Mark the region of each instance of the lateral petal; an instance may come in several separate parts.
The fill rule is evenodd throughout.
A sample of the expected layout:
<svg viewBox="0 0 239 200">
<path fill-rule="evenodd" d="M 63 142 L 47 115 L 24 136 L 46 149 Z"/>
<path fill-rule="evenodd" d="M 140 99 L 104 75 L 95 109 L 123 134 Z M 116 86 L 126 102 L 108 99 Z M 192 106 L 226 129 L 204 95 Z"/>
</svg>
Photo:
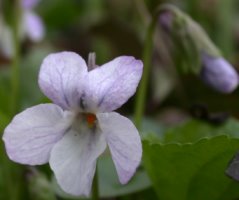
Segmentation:
<svg viewBox="0 0 239 200">
<path fill-rule="evenodd" d="M 49 158 L 50 152 L 55 143 L 62 138 L 65 132 L 70 125 L 71 121 L 71 117 L 66 117 L 66 113 L 58 106 L 53 104 L 41 104 L 27 109 L 19 114 L 15 116 L 11 123 L 7 126 L 4 132 L 3 138 L 8 156 L 12 160 L 19 163 L 31 165 L 38 165 L 43 164 L 48 162 Z"/>
<path fill-rule="evenodd" d="M 128 118 L 124 117 L 117 113 L 114 112 L 110 113 L 101 113 L 96 115 L 99 121 L 99 125 L 102 131 L 106 138 L 107 143 L 109 147 L 117 172 L 119 179 L 122 184 L 126 184 L 131 178 L 134 174 L 137 168 L 140 163 L 142 154 L 142 146 L 140 137 L 138 132 L 136 128 L 132 122 Z"/>
</svg>

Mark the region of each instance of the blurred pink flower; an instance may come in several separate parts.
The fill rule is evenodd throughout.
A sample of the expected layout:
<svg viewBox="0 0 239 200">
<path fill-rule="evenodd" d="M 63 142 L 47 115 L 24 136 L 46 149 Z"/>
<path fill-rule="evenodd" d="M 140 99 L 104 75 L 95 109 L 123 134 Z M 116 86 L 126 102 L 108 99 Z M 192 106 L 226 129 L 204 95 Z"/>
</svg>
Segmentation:
<svg viewBox="0 0 239 200">
<path fill-rule="evenodd" d="M 45 34 L 45 29 L 43 23 L 41 19 L 38 15 L 34 13 L 33 9 L 39 1 L 40 0 L 22 0 L 21 3 L 22 10 L 22 14 L 20 22 L 19 36 L 20 40 L 27 38 L 34 42 L 38 42 L 42 40 Z M 14 50 L 12 30 L 10 26 L 5 23 L 2 16 L 0 16 L 0 48 L 3 55 L 9 58 L 13 57 Z"/>
<path fill-rule="evenodd" d="M 22 23 L 23 27 L 23 31 L 26 36 L 30 39 L 35 42 L 37 42 L 43 39 L 44 35 L 45 32 L 43 23 L 40 17 L 33 12 L 33 9 L 40 0 L 22 0 L 23 17 L 23 21 Z"/>
</svg>

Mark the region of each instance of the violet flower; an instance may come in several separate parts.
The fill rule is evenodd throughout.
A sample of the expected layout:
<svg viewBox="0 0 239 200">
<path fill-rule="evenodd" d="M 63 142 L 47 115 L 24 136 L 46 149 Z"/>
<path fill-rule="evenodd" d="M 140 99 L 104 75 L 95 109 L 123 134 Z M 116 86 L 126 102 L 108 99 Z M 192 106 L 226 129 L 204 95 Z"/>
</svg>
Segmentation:
<svg viewBox="0 0 239 200">
<path fill-rule="evenodd" d="M 214 57 L 203 53 L 202 56 L 202 68 L 200 73 L 200 77 L 202 78 L 205 83 L 214 88 L 214 89 L 223 93 L 230 93 L 234 91 L 237 87 L 239 83 L 238 75 L 235 69 L 231 66 L 229 62 L 228 62 L 222 57 Z"/>
<path fill-rule="evenodd" d="M 89 196 L 91 190 L 92 180 L 95 172 L 97 159 L 105 150 L 108 144 L 121 184 L 129 182 L 140 162 L 142 153 L 142 148 L 139 133 L 131 121 L 117 113 L 112 111 L 122 106 L 135 92 L 141 78 L 143 65 L 141 61 L 129 56 L 121 56 L 99 67 L 95 67 L 94 59 L 90 59 L 91 66 L 87 66 L 94 69 L 89 71 L 85 62 L 80 56 L 72 52 L 62 52 L 48 55 L 42 63 L 39 75 L 39 85 L 44 94 L 51 99 L 54 103 L 42 104 L 32 107 L 15 116 L 11 123 L 7 126 L 4 132 L 3 138 L 8 156 L 12 160 L 19 163 L 31 165 L 40 165 L 49 162 L 51 168 L 54 172 L 58 183 L 64 191 L 73 195 L 82 195 Z"/>
</svg>

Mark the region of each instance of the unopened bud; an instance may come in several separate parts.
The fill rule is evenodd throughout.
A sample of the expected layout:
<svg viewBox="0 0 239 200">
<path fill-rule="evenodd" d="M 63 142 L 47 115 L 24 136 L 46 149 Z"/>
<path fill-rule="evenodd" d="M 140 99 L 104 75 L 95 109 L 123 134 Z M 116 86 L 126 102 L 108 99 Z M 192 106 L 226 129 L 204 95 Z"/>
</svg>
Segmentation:
<svg viewBox="0 0 239 200">
<path fill-rule="evenodd" d="M 173 16 L 172 12 L 165 10 L 166 11 L 162 11 L 159 16 L 159 23 L 164 30 L 165 31 L 169 33 L 170 32 L 172 28 Z"/>
<path fill-rule="evenodd" d="M 162 29 L 167 32 L 170 31 L 170 36 L 174 43 L 182 48 L 184 48 L 184 52 L 185 51 L 190 53 L 190 49 L 193 44 L 197 49 L 198 53 L 200 53 L 204 51 L 211 55 L 219 56 L 221 55 L 220 51 L 213 43 L 210 39 L 207 34 L 201 26 L 188 15 L 175 6 L 167 4 L 160 6 L 159 15 L 159 23 Z M 186 44 L 188 45 L 183 45 Z"/>
<path fill-rule="evenodd" d="M 238 75 L 235 69 L 223 58 L 219 49 L 215 46 L 201 26 L 196 22 L 189 16 L 176 7 L 172 5 L 166 5 L 162 6 L 159 11 L 159 23 L 162 30 L 170 39 L 173 45 L 171 52 L 173 60 L 175 64 L 178 68 L 180 72 L 188 73 L 189 72 L 199 75 L 208 85 L 220 92 L 225 93 L 229 93 L 233 91 L 238 85 Z"/>
<path fill-rule="evenodd" d="M 205 83 L 216 90 L 223 93 L 229 93 L 236 89 L 238 85 L 238 75 L 235 69 L 231 66 L 229 62 L 228 62 L 222 57 L 214 57 L 203 53 L 202 56 L 202 68 L 200 74 L 200 76 Z"/>
</svg>

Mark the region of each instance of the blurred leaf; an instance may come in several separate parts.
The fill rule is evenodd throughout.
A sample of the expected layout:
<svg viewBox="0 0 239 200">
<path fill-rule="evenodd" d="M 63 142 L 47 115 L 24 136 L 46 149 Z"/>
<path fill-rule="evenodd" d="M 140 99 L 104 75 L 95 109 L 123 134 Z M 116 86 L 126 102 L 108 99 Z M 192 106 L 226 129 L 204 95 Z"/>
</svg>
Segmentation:
<svg viewBox="0 0 239 200">
<path fill-rule="evenodd" d="M 30 106 L 37 104 L 39 104 L 45 96 L 44 95 L 41 91 L 38 85 L 38 75 L 41 63 L 46 56 L 52 52 L 51 48 L 45 47 L 39 47 L 32 49 L 24 60 L 20 69 L 20 100 L 21 98 L 20 104 L 20 108 L 21 110 Z"/>
<path fill-rule="evenodd" d="M 234 181 L 225 175 L 225 171 L 229 162 L 239 147 L 239 135 L 238 131 L 239 125 L 238 121 L 231 119 L 222 126 L 213 126 L 207 123 L 193 120 L 170 130 L 166 133 L 164 143 L 162 140 L 155 138 L 148 138 L 143 141 L 144 153 L 144 165 L 151 179 L 158 196 L 162 200 L 219 200 L 233 200 L 239 197 L 239 184 Z"/>
<path fill-rule="evenodd" d="M 39 5 L 39 10 L 49 30 L 53 30 L 65 28 L 77 23 L 78 24 L 79 24 L 85 28 L 86 28 L 95 24 L 102 20 L 104 16 L 106 13 L 103 6 L 104 2 L 105 1 L 91 0 L 84 1 L 74 0 L 67 1 L 63 0 L 53 0 L 49 1 L 45 0 L 46 1 L 42 1 Z M 60 16 L 60 21 L 59 19 Z"/>
<path fill-rule="evenodd" d="M 0 131 L 1 133 L 9 122 L 10 120 L 8 116 L 0 111 Z"/>
<path fill-rule="evenodd" d="M 169 95 L 172 90 L 174 85 L 174 81 L 172 75 L 171 75 L 163 68 L 159 66 L 155 66 L 153 69 L 152 78 L 152 86 L 153 100 L 158 103 L 160 103 Z"/>
<path fill-rule="evenodd" d="M 41 173 L 34 168 L 31 168 L 31 170 L 28 175 L 29 188 L 31 199 L 38 200 L 56 200 L 56 195 L 55 197 L 54 191 L 51 186 L 51 184 L 48 180 L 46 176 L 42 173 Z"/>
<path fill-rule="evenodd" d="M 11 93 L 10 86 L 10 67 L 8 66 L 5 67 L 7 68 L 0 69 L 0 99 L 1 103 L 0 106 L 0 110 L 3 116 L 4 115 L 8 115 L 9 113 L 9 109 L 10 107 L 9 102 Z"/>
<path fill-rule="evenodd" d="M 144 138 L 149 136 L 150 134 L 153 138 L 153 136 L 161 138 L 163 138 L 163 134 L 166 128 L 161 124 L 157 121 L 152 118 L 146 117 L 144 117 L 142 123 L 142 130 L 140 132 L 141 138 Z"/>
<path fill-rule="evenodd" d="M 229 119 L 228 121 L 221 125 L 212 125 L 212 124 L 197 120 L 189 120 L 178 126 L 170 129 L 164 134 L 163 144 L 164 143 L 174 142 L 179 143 L 191 143 L 196 142 L 202 138 L 206 137 L 207 138 L 216 137 L 214 136 L 223 135 L 229 135 L 232 137 L 238 138 L 239 136 L 239 131 L 238 133 L 239 127 L 239 122 L 235 119 Z"/>
<path fill-rule="evenodd" d="M 99 186 L 100 196 L 103 198 L 113 197 L 126 195 L 129 194 L 141 191 L 150 187 L 151 183 L 147 175 L 143 169 L 139 168 L 135 175 L 130 182 L 126 185 L 121 185 L 119 181 L 118 182 L 118 177 L 116 173 L 115 168 L 110 156 L 106 155 L 103 155 L 98 161 Z M 55 188 L 57 195 L 64 198 L 76 199 L 80 199 L 81 198 L 74 197 L 63 192 L 59 186 L 57 184 L 55 179 L 53 179 L 53 184 Z"/>
<path fill-rule="evenodd" d="M 52 30 L 65 27 L 68 26 L 83 12 L 85 1 L 78 1 L 69 0 L 71 1 L 57 0 L 50 0 L 52 1 L 43 0 L 39 5 L 38 10 L 39 8 L 40 13 L 43 18 L 45 24 L 47 25 L 48 29 Z M 79 2 L 83 2 L 81 6 L 79 6 Z"/>
</svg>

